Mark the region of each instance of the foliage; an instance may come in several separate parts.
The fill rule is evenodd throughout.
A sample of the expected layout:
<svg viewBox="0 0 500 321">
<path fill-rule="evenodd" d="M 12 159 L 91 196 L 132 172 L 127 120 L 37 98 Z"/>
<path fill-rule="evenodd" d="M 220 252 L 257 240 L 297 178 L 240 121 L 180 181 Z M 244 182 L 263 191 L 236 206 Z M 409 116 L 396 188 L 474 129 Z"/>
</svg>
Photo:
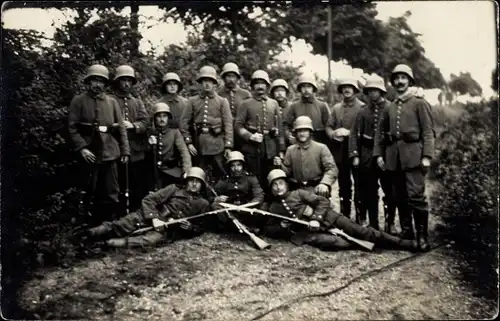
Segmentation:
<svg viewBox="0 0 500 321">
<path fill-rule="evenodd" d="M 492 73 L 492 83 L 491 87 L 493 90 L 498 92 L 498 67 L 496 67 Z"/>
<path fill-rule="evenodd" d="M 482 95 L 482 89 L 476 80 L 472 78 L 469 72 L 461 72 L 458 76 L 453 74 L 452 73 L 450 77 L 450 81 L 448 85 L 450 89 L 454 92 L 458 92 L 462 95 L 469 94 L 473 97 Z"/>
</svg>

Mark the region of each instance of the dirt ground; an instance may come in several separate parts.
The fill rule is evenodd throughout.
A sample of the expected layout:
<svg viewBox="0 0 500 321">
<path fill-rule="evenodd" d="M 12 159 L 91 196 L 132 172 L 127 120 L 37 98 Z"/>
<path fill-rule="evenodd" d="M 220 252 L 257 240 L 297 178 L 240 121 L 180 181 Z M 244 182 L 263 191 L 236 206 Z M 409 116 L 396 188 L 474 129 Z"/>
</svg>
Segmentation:
<svg viewBox="0 0 500 321">
<path fill-rule="evenodd" d="M 43 319 L 154 320 L 288 320 L 381 319 L 473 319 L 492 318 L 497 313 L 495 304 L 475 295 L 471 287 L 458 277 L 460 267 L 464 262 L 454 258 L 452 247 L 446 244 L 424 255 L 419 255 L 398 251 L 377 251 L 370 253 L 357 250 L 337 252 L 326 252 L 307 246 L 298 247 L 282 241 L 268 240 L 273 246 L 264 252 L 253 248 L 247 240 L 237 235 L 206 234 L 200 237 L 188 240 L 181 240 L 167 246 L 153 249 L 125 250 L 107 252 L 69 267 L 38 270 L 37 276 L 25 284 L 21 291 L 21 306 Z M 362 275 L 399 261 L 405 258 L 409 259 L 356 282 L 349 282 Z M 434 228 L 440 223 L 437 217 L 431 217 L 431 238 L 435 239 Z M 318 294 L 324 295 L 298 299 L 300 296 Z M 326 293 L 345 286 L 332 294 Z M 269 310 L 282 305 L 267 315 Z M 433 192 L 430 184 L 428 192 Z"/>
</svg>

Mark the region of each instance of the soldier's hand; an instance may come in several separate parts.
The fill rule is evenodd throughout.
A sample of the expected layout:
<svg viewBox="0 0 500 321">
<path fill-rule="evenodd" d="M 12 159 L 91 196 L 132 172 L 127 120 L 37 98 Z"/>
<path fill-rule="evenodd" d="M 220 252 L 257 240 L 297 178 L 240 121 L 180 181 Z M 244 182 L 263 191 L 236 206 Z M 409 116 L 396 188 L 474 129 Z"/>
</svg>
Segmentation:
<svg viewBox="0 0 500 321">
<path fill-rule="evenodd" d="M 153 228 L 158 231 L 160 231 L 164 229 L 165 228 L 164 223 L 163 221 L 157 218 L 153 218 L 152 221 Z"/>
<path fill-rule="evenodd" d="M 291 226 L 291 222 L 284 220 L 283 219 L 280 223 L 280 226 L 285 229 L 287 229 Z"/>
<path fill-rule="evenodd" d="M 330 193 L 328 186 L 324 184 L 318 184 L 315 189 L 315 193 L 318 195 L 323 196 L 328 198 Z"/>
<path fill-rule="evenodd" d="M 378 156 L 377 159 L 377 165 L 378 165 L 380 169 L 385 170 L 385 163 L 382 156 Z"/>
<path fill-rule="evenodd" d="M 340 128 L 338 129 L 339 131 L 339 135 L 343 137 L 351 135 L 350 134 L 350 130 L 349 130 L 345 128 Z"/>
<path fill-rule="evenodd" d="M 281 166 L 282 164 L 282 159 L 279 157 L 277 156 L 273 158 L 273 165 L 276 166 Z"/>
<path fill-rule="evenodd" d="M 228 196 L 222 195 L 217 197 L 216 197 L 214 201 L 216 203 L 227 202 L 228 198 Z"/>
<path fill-rule="evenodd" d="M 122 155 L 120 160 L 122 164 L 123 162 L 123 164 L 128 162 L 129 161 L 129 157 L 128 155 L 124 155 L 123 157 Z"/>
<path fill-rule="evenodd" d="M 192 156 L 196 156 L 198 154 L 196 149 L 193 144 L 190 144 L 187 146 L 189 151 Z"/>
<path fill-rule="evenodd" d="M 262 143 L 263 139 L 263 135 L 259 133 L 255 133 L 250 136 L 250 140 L 255 142 Z"/>
<path fill-rule="evenodd" d="M 288 136 L 288 140 L 291 145 L 296 144 L 296 139 L 293 135 L 289 135 L 291 136 Z"/>
<path fill-rule="evenodd" d="M 308 225 L 309 230 L 314 231 L 318 231 L 320 227 L 320 223 L 319 222 L 315 220 L 311 220 L 310 222 L 309 220 L 309 227 Z"/>
<path fill-rule="evenodd" d="M 181 221 L 180 226 L 181 228 L 187 231 L 189 231 L 193 229 L 193 225 L 188 221 L 187 220 L 182 222 Z"/>
<path fill-rule="evenodd" d="M 149 135 L 148 142 L 151 145 L 155 145 L 157 144 L 157 140 L 156 136 L 152 136 L 154 135 L 150 136 Z"/>
<path fill-rule="evenodd" d="M 281 160 L 285 159 L 284 158 L 284 153 L 283 152 L 279 152 L 279 154 L 278 155 Z"/>
<path fill-rule="evenodd" d="M 134 124 L 133 124 L 127 120 L 124 120 L 123 123 L 124 124 L 126 129 L 129 129 L 134 128 Z"/>
<path fill-rule="evenodd" d="M 359 157 L 353 157 L 352 163 L 354 167 L 358 167 L 359 165 Z"/>
<path fill-rule="evenodd" d="M 89 163 L 94 163 L 96 159 L 95 155 L 88 149 L 87 148 L 83 148 L 80 152 L 85 161 Z"/>
<path fill-rule="evenodd" d="M 421 161 L 422 166 L 426 169 L 429 167 L 431 162 L 429 158 L 427 157 L 423 157 Z"/>
<path fill-rule="evenodd" d="M 224 155 L 227 160 L 230 156 L 231 150 L 232 149 L 227 148 L 224 150 Z"/>
</svg>

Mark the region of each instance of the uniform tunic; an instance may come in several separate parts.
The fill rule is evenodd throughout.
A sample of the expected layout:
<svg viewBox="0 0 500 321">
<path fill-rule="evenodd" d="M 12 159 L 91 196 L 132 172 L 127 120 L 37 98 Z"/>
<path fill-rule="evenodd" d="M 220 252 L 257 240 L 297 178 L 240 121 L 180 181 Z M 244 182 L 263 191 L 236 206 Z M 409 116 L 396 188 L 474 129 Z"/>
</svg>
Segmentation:
<svg viewBox="0 0 500 321">
<path fill-rule="evenodd" d="M 228 196 L 227 203 L 238 205 L 254 202 L 262 203 L 264 199 L 264 193 L 256 177 L 246 172 L 244 175 L 236 177 L 237 176 L 228 176 L 224 179 L 219 180 L 214 187 L 214 188 L 218 195 L 223 195 Z"/>
<path fill-rule="evenodd" d="M 179 163 L 181 160 L 182 172 L 179 170 L 179 177 L 182 173 L 186 173 L 188 169 L 192 167 L 191 156 L 179 130 L 174 128 L 165 128 L 160 131 L 156 131 L 155 135 L 157 140 L 156 150 L 157 156 L 157 163 L 156 165 L 160 171 L 173 176 L 171 170 L 179 168 Z"/>
<path fill-rule="evenodd" d="M 230 109 L 234 120 L 236 116 L 236 112 L 241 105 L 244 100 L 251 98 L 251 94 L 249 91 L 237 86 L 231 89 L 225 86 L 219 90 L 218 94 L 222 97 L 227 99 L 229 103 Z"/>
<path fill-rule="evenodd" d="M 289 146 L 286 151 L 282 168 L 292 180 L 293 182 L 303 186 L 323 184 L 331 187 L 337 178 L 338 171 L 332 155 L 327 146 L 312 140 L 303 145 L 297 144 Z"/>
<path fill-rule="evenodd" d="M 228 100 L 212 92 L 208 94 L 204 93 L 190 98 L 187 106 L 183 111 L 180 122 L 180 130 L 184 138 L 187 145 L 194 143 L 201 156 L 211 156 L 221 154 L 225 148 L 233 148 L 233 121 Z M 195 132 L 197 137 L 192 137 L 190 132 L 191 128 Z"/>
<path fill-rule="evenodd" d="M 284 121 L 285 127 L 287 131 L 287 138 L 293 131 L 293 127 L 295 119 L 300 116 L 308 116 L 312 120 L 314 131 L 314 136 L 316 140 L 324 144 L 328 143 L 325 131 L 329 118 L 329 108 L 327 102 L 321 101 L 314 97 L 308 98 L 302 97 L 302 98 L 291 103 L 286 114 Z"/>
<path fill-rule="evenodd" d="M 172 117 L 169 121 L 168 126 L 171 128 L 179 128 L 180 119 L 183 111 L 187 106 L 189 101 L 184 97 L 177 94 L 173 95 L 169 94 L 165 94 L 167 95 L 163 95 L 159 102 L 164 102 L 169 106 L 171 111 Z"/>
</svg>

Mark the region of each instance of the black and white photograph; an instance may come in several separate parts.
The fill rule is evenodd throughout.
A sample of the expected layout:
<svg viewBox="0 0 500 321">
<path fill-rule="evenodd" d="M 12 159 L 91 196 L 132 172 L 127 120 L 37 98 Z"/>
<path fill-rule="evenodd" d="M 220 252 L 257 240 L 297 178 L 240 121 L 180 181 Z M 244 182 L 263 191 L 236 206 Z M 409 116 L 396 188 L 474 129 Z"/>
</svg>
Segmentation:
<svg viewBox="0 0 500 321">
<path fill-rule="evenodd" d="M 498 43 L 498 3 L 491 1 L 6 1 L 2 3 L 1 22 L 0 196 L 1 316 L 7 320 L 99 320 L 248 321 L 405 320 L 496 319 L 499 310 Z"/>
</svg>

